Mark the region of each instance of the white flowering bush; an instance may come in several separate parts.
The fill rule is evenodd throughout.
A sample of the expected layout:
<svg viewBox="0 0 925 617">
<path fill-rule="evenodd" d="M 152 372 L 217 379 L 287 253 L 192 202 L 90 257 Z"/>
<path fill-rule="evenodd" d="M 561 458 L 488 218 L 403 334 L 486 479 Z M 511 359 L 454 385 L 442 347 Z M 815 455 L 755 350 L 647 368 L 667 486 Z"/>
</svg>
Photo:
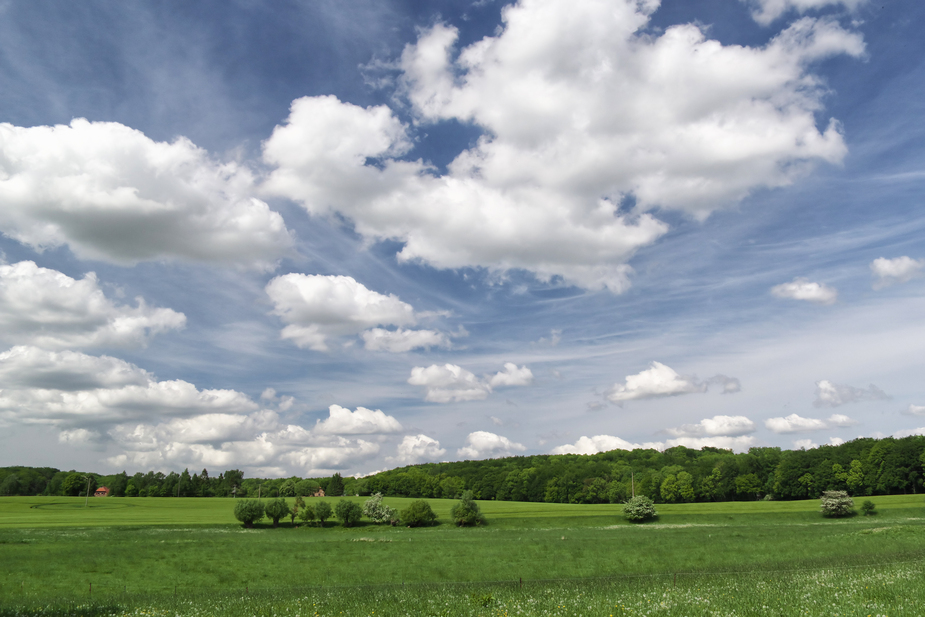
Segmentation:
<svg viewBox="0 0 925 617">
<path fill-rule="evenodd" d="M 850 516 L 855 513 L 853 500 L 848 495 L 846 491 L 824 491 L 822 495 L 820 507 L 824 517 L 834 518 Z"/>
<path fill-rule="evenodd" d="M 393 508 L 382 503 L 382 493 L 376 493 L 365 502 L 363 508 L 363 515 L 378 524 L 385 523 L 392 523 L 398 521 L 398 512 Z"/>
<path fill-rule="evenodd" d="M 630 499 L 624 503 L 623 508 L 624 517 L 631 522 L 641 522 L 655 518 L 657 516 L 657 512 L 651 499 L 641 494 Z"/>
</svg>

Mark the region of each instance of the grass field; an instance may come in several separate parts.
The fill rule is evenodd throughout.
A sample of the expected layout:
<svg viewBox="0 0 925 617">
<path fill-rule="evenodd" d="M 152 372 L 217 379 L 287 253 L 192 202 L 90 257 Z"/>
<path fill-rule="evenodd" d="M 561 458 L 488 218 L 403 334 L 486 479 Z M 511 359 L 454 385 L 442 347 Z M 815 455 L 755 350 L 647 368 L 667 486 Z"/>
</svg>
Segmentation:
<svg viewBox="0 0 925 617">
<path fill-rule="evenodd" d="M 490 525 L 475 529 L 458 529 L 448 524 L 418 530 L 367 525 L 346 529 L 337 526 L 242 529 L 233 517 L 231 499 L 112 498 L 84 500 L 76 498 L 0 498 L 0 606 L 0 615 L 71 614 L 141 614 L 289 615 L 390 614 L 495 615 L 656 614 L 675 615 L 746 614 L 763 606 L 773 606 L 772 614 L 922 615 L 925 602 L 925 501 L 922 496 L 876 497 L 878 515 L 829 521 L 818 514 L 818 502 L 742 502 L 659 506 L 659 521 L 635 526 L 621 520 L 619 506 L 480 502 Z M 429 500 L 442 521 L 448 521 L 453 501 Z M 400 510 L 411 500 L 385 499 Z"/>
</svg>

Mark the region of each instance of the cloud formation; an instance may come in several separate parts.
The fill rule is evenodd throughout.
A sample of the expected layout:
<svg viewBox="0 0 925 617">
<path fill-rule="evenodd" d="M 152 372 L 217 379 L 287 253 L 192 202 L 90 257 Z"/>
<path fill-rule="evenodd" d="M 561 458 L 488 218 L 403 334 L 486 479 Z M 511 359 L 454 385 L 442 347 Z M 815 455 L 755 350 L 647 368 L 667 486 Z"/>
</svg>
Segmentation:
<svg viewBox="0 0 925 617">
<path fill-rule="evenodd" d="M 920 276 L 925 266 L 925 259 L 915 260 L 905 255 L 894 259 L 878 258 L 871 262 L 870 267 L 873 274 L 877 279 L 874 283 L 874 288 L 879 289 L 897 283 L 907 282 L 913 278 Z"/>
<path fill-rule="evenodd" d="M 892 398 L 878 387 L 872 384 L 866 389 L 833 383 L 827 380 L 822 380 L 816 383 L 816 398 L 812 405 L 816 407 L 828 407 L 832 408 L 851 403 L 875 400 L 887 400 Z"/>
<path fill-rule="evenodd" d="M 352 435 L 361 434 L 385 434 L 403 431 L 401 424 L 393 417 L 387 415 L 380 410 L 370 410 L 360 406 L 353 412 L 338 405 L 330 405 L 329 410 L 329 418 L 317 421 L 314 432 L 320 434 Z"/>
<path fill-rule="evenodd" d="M 790 299 L 808 301 L 813 303 L 826 305 L 833 304 L 837 299 L 837 290 L 824 284 L 809 281 L 801 277 L 797 277 L 791 282 L 778 285 L 771 289 L 771 293 L 776 297 L 784 299 Z"/>
<path fill-rule="evenodd" d="M 447 453 L 446 449 L 440 447 L 439 441 L 422 434 L 405 436 L 397 448 L 396 457 L 387 457 L 387 461 L 391 464 L 400 466 L 416 464 L 426 462 L 434 462 L 439 460 Z"/>
<path fill-rule="evenodd" d="M 518 367 L 513 363 L 505 363 L 504 369 L 492 376 L 478 377 L 473 373 L 459 366 L 451 364 L 439 365 L 432 365 L 428 367 L 414 367 L 407 383 L 423 387 L 427 390 L 425 401 L 443 403 L 486 399 L 495 387 L 524 386 L 533 384 L 533 374 L 527 366 Z"/>
<path fill-rule="evenodd" d="M 840 5 L 852 11 L 867 3 L 870 0 L 741 0 L 752 8 L 752 15 L 756 22 L 766 26 L 789 11 L 795 10 L 802 14 L 811 10 Z"/>
<path fill-rule="evenodd" d="M 704 447 L 711 447 L 729 449 L 740 452 L 746 450 L 756 444 L 753 436 L 728 436 L 722 435 L 703 437 L 684 436 L 659 442 L 632 443 L 617 437 L 606 435 L 598 435 L 591 438 L 583 436 L 573 444 L 562 445 L 552 449 L 550 454 L 592 454 L 617 449 L 625 450 L 642 449 L 654 449 L 659 451 L 678 446 L 682 446 L 693 449 L 700 449 Z"/>
<path fill-rule="evenodd" d="M 644 370 L 637 374 L 626 376 L 624 384 L 615 384 L 603 394 L 610 402 L 620 405 L 625 401 L 643 399 L 656 398 L 706 392 L 710 384 L 715 384 L 722 386 L 723 393 L 732 393 L 739 392 L 741 387 L 738 379 L 722 375 L 718 375 L 703 382 L 698 381 L 694 376 L 689 377 L 680 375 L 668 366 L 654 360 L 648 369 Z"/>
<path fill-rule="evenodd" d="M 418 318 L 412 306 L 392 294 L 384 295 L 369 289 L 349 276 L 331 276 L 290 273 L 272 279 L 264 289 L 275 305 L 274 312 L 286 324 L 281 333 L 282 338 L 292 340 L 297 346 L 318 351 L 329 351 L 328 339 L 333 337 L 362 334 L 367 349 L 400 352 L 422 347 L 448 346 L 446 335 L 430 330 L 403 330 L 402 326 L 415 325 Z M 378 326 L 398 326 L 398 330 L 390 331 Z"/>
<path fill-rule="evenodd" d="M 0 265 L 0 340 L 8 344 L 24 344 L 48 349 L 99 348 L 142 348 L 152 336 L 166 331 L 183 328 L 186 322 L 186 316 L 170 309 L 148 307 L 142 298 L 137 298 L 135 307 L 117 305 L 105 296 L 94 273 L 89 273 L 78 281 L 56 270 L 38 267 L 33 261 L 24 261 L 11 265 Z"/>
<path fill-rule="evenodd" d="M 514 442 L 506 437 L 484 431 L 478 431 L 468 434 L 464 447 L 458 449 L 457 454 L 461 459 L 476 460 L 488 458 L 498 458 L 512 456 L 517 452 L 524 452 L 527 448 L 519 443 Z"/>
<path fill-rule="evenodd" d="M 785 417 L 778 417 L 770 418 L 765 421 L 765 427 L 777 434 L 785 434 L 816 431 L 832 428 L 843 428 L 853 426 L 858 423 L 847 416 L 840 414 L 834 414 L 826 420 L 802 417 L 797 414 L 791 414 Z"/>
<path fill-rule="evenodd" d="M 667 429 L 667 433 L 675 437 L 734 436 L 746 435 L 755 431 L 755 423 L 745 416 L 736 416 L 718 415 L 711 418 L 707 418 L 696 424 L 687 424 L 680 427 Z"/>
<path fill-rule="evenodd" d="M 251 172 L 236 163 L 218 163 L 184 137 L 171 143 L 155 142 L 141 132 L 117 123 L 75 119 L 69 125 L 21 127 L 0 123 L 0 203 L 0 232 L 39 251 L 65 245 L 80 259 L 93 259 L 124 265 L 153 260 L 174 259 L 226 264 L 267 269 L 292 250 L 292 239 L 280 215 L 252 195 L 255 189 Z"/>
<path fill-rule="evenodd" d="M 456 52 L 457 29 L 438 23 L 405 48 L 400 60 L 402 89 L 421 125 L 455 120 L 482 128 L 483 135 L 473 147 L 460 153 L 442 176 L 425 162 L 401 160 L 413 143 L 407 129 L 386 106 L 362 108 L 325 95 L 294 100 L 289 117 L 264 144 L 264 162 L 274 168 L 263 187 L 267 193 L 292 198 L 313 214 L 346 216 L 364 238 L 401 241 L 400 261 L 421 261 L 438 268 L 481 267 L 496 271 L 525 269 L 544 281 L 558 278 L 583 288 L 622 291 L 629 285 L 629 258 L 664 234 L 669 227 L 649 212 L 657 208 L 677 209 L 699 219 L 738 202 L 756 188 L 786 186 L 816 162 L 839 163 L 847 151 L 836 121 L 820 131 L 815 124 L 825 88 L 807 69 L 812 62 L 838 54 L 861 55 L 865 49 L 861 37 L 828 20 L 803 19 L 781 32 L 764 48 L 720 45 L 695 25 L 672 26 L 659 36 L 641 32 L 659 3 L 630 0 L 574 3 L 567 0 L 530 0 L 503 9 L 504 29 Z M 637 205 L 631 214 L 619 208 L 628 197 Z"/>
</svg>

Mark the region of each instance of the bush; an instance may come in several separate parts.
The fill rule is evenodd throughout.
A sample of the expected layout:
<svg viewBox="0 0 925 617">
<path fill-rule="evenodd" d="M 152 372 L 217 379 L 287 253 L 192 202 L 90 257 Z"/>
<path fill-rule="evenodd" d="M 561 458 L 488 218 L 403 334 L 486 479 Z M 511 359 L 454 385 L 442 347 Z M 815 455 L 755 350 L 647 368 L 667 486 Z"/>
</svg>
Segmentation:
<svg viewBox="0 0 925 617">
<path fill-rule="evenodd" d="M 820 508 L 823 516 L 831 518 L 846 517 L 855 513 L 853 500 L 848 495 L 846 491 L 824 491 L 822 495 Z"/>
<path fill-rule="evenodd" d="M 865 500 L 862 504 L 861 509 L 864 516 L 869 516 L 877 514 L 876 510 L 876 506 L 873 502 L 869 500 Z"/>
<path fill-rule="evenodd" d="M 313 521 L 316 517 L 316 513 L 314 508 L 310 504 L 306 504 L 303 508 L 300 509 L 298 516 L 300 520 L 306 523 Z"/>
<path fill-rule="evenodd" d="M 328 503 L 324 501 L 319 501 L 314 507 L 314 511 L 315 517 L 319 519 L 321 526 L 324 527 L 325 521 L 331 517 L 332 513 L 331 507 Z"/>
<path fill-rule="evenodd" d="M 480 511 L 478 504 L 474 500 L 472 491 L 467 490 L 463 494 L 460 502 L 454 505 L 451 511 L 451 515 L 453 520 L 457 526 L 475 526 L 482 525 L 486 523 L 484 515 Z"/>
<path fill-rule="evenodd" d="M 279 498 L 268 501 L 265 507 L 265 513 L 268 518 L 272 519 L 273 527 L 278 527 L 279 521 L 282 518 L 290 514 L 290 509 L 285 499 Z"/>
<path fill-rule="evenodd" d="M 264 505 L 261 501 L 255 500 L 235 500 L 234 515 L 236 519 L 242 522 L 245 528 L 252 528 L 254 523 L 264 517 L 265 510 Z"/>
<path fill-rule="evenodd" d="M 623 513 L 625 518 L 632 522 L 641 522 L 655 518 L 658 514 L 651 499 L 642 495 L 638 495 L 625 502 L 623 506 Z"/>
<path fill-rule="evenodd" d="M 359 504 L 353 501 L 342 499 L 337 504 L 335 508 L 335 515 L 341 522 L 344 527 L 351 527 L 360 521 L 363 514 L 363 510 Z"/>
<path fill-rule="evenodd" d="M 402 522 L 409 527 L 427 526 L 436 523 L 437 517 L 426 500 L 418 500 L 411 503 L 408 508 L 401 511 L 400 516 Z"/>
<path fill-rule="evenodd" d="M 363 515 L 370 519 L 377 524 L 386 523 L 396 524 L 399 519 L 397 510 L 382 503 L 382 493 L 376 493 L 366 501 L 363 507 Z"/>
</svg>

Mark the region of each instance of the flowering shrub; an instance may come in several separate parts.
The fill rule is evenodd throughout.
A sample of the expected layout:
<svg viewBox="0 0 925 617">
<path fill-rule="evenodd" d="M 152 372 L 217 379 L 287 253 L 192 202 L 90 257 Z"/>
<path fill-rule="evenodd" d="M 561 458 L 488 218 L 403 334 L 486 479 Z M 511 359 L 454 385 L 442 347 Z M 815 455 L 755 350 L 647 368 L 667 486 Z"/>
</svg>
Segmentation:
<svg viewBox="0 0 925 617">
<path fill-rule="evenodd" d="M 399 518 L 397 510 L 382 503 L 382 493 L 376 493 L 364 503 L 363 510 L 363 515 L 370 519 L 377 524 L 386 523 L 396 524 Z"/>
<path fill-rule="evenodd" d="M 855 513 L 853 500 L 848 495 L 846 491 L 824 491 L 822 495 L 820 508 L 823 516 L 833 518 L 849 516 Z"/>
<path fill-rule="evenodd" d="M 623 509 L 624 517 L 628 520 L 634 522 L 642 522 L 657 517 L 657 512 L 651 499 L 642 495 L 632 497 L 632 498 L 623 504 Z"/>
</svg>

